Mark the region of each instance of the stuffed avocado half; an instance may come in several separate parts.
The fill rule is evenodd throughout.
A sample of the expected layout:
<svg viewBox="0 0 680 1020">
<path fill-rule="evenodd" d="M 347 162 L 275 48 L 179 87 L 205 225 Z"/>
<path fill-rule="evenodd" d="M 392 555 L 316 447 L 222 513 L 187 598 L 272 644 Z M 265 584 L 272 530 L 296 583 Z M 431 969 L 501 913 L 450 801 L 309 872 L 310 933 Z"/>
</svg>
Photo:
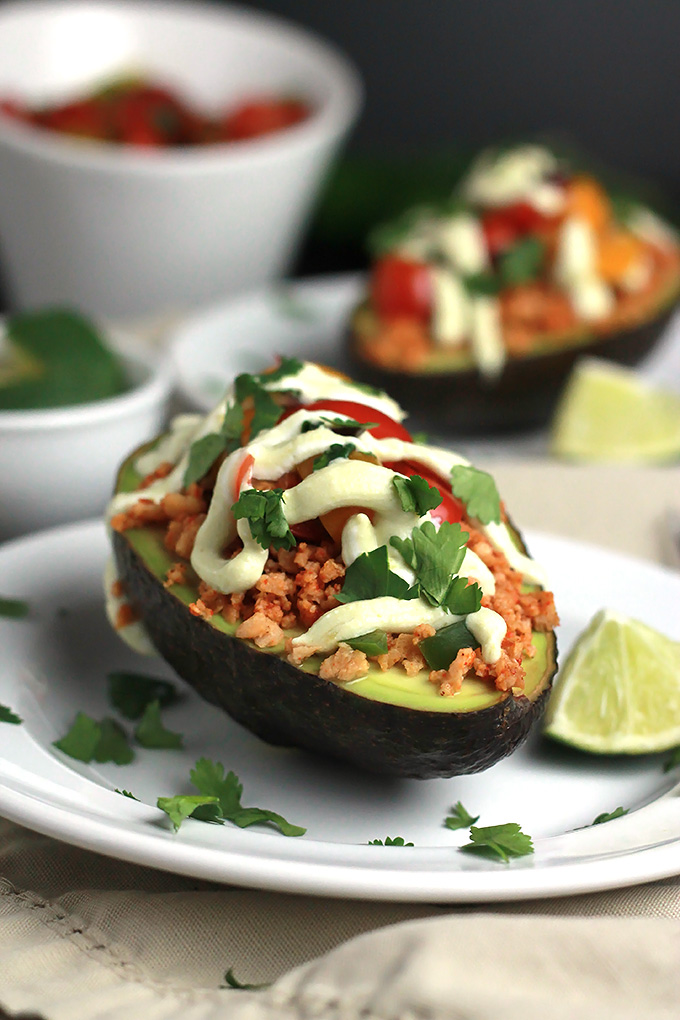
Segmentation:
<svg viewBox="0 0 680 1020">
<path fill-rule="evenodd" d="M 197 691 L 263 739 L 331 755 L 377 773 L 421 779 L 483 770 L 516 749 L 542 711 L 556 667 L 555 606 L 540 566 L 530 558 L 497 493 L 492 477 L 449 450 L 416 443 L 402 424 L 404 414 L 392 399 L 316 365 L 286 358 L 270 373 L 239 376 L 224 400 L 206 417 L 187 415 L 175 419 L 169 432 L 130 456 L 121 469 L 109 513 L 115 563 L 107 576 L 107 605 L 112 624 L 135 648 L 158 651 Z"/>
<path fill-rule="evenodd" d="M 594 176 L 579 172 L 544 146 L 528 145 L 481 153 L 445 208 L 415 208 L 375 232 L 370 242 L 374 256 L 366 296 L 351 318 L 348 343 L 352 365 L 359 378 L 387 387 L 412 412 L 443 430 L 476 431 L 523 427 L 546 421 L 573 362 L 586 353 L 633 365 L 651 348 L 667 321 L 680 294 L 680 241 L 674 230 L 644 206 L 610 193 Z"/>
</svg>

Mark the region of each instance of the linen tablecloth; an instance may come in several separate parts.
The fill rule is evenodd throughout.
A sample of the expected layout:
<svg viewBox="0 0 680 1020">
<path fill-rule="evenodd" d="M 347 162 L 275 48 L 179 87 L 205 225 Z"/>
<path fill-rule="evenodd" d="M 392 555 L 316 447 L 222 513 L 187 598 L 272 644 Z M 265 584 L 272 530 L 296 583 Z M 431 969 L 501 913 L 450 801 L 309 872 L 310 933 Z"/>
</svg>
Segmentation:
<svg viewBox="0 0 680 1020">
<path fill-rule="evenodd" d="M 336 1020 L 539 1020 L 570 1017 L 665 1020 L 680 1017 L 680 878 L 607 893 L 521 903 L 458 907 L 336 900 L 221 887 L 98 856 L 0 821 L 0 1006 L 10 1013 L 35 1012 L 50 1020 L 175 1020 L 298 1020 L 316 1018 Z M 578 538 L 660 562 L 664 559 L 663 517 L 667 507 L 680 504 L 680 470 L 566 466 L 555 463 L 515 461 L 492 465 L 501 491 L 520 526 Z M 220 987 L 229 968 L 241 983 L 271 983 L 258 991 Z"/>
</svg>

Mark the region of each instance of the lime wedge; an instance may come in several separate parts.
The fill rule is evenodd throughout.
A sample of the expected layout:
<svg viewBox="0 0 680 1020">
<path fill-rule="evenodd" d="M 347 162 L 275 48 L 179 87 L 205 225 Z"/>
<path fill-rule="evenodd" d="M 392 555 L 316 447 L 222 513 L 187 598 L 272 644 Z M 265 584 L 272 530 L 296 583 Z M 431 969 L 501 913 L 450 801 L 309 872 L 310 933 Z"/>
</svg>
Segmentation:
<svg viewBox="0 0 680 1020">
<path fill-rule="evenodd" d="M 581 634 L 560 671 L 548 705 L 545 722 L 546 735 L 584 751 L 606 754 L 641 754 L 662 751 L 680 745 L 680 643 L 672 640 L 646 625 L 608 610 L 602 610 L 593 618 L 585 631 Z"/>
<path fill-rule="evenodd" d="M 631 370 L 597 359 L 583 359 L 574 368 L 559 403 L 552 423 L 551 452 L 556 455 L 572 459 L 601 461 L 650 462 L 667 460 L 680 456 L 680 396 L 652 386 Z"/>
</svg>

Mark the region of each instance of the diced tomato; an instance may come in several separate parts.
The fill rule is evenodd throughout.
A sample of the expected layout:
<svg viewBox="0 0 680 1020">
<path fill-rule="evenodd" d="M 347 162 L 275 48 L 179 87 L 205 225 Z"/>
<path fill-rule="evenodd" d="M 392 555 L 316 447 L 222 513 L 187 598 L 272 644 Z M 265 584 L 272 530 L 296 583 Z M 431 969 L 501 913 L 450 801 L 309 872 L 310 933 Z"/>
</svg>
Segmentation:
<svg viewBox="0 0 680 1020">
<path fill-rule="evenodd" d="M 66 104 L 48 111 L 40 116 L 40 124 L 52 130 L 77 136 L 103 140 L 108 137 L 108 128 L 107 113 L 103 104 L 98 100 L 91 99 Z"/>
<path fill-rule="evenodd" d="M 222 120 L 220 133 L 222 140 L 228 141 L 243 140 L 254 138 L 287 128 L 305 119 L 310 114 L 307 105 L 299 100 L 263 97 L 250 100 L 241 104 L 227 114 Z"/>
<path fill-rule="evenodd" d="M 234 484 L 234 499 L 238 500 L 242 484 L 246 478 L 252 475 L 252 470 L 254 463 L 254 458 L 251 454 L 247 454 L 242 460 L 237 471 Z"/>
<path fill-rule="evenodd" d="M 482 217 L 482 225 L 490 257 L 495 258 L 514 243 L 518 235 L 518 231 L 514 222 L 503 210 L 485 213 Z"/>
<path fill-rule="evenodd" d="M 376 423 L 376 427 L 371 429 L 371 433 L 376 439 L 395 438 L 408 442 L 412 442 L 412 436 L 404 427 L 382 412 L 358 402 L 328 399 L 315 402 L 309 405 L 304 405 L 307 411 L 328 411 L 330 418 L 335 414 L 345 415 L 361 423 Z M 286 409 L 280 418 L 281 422 L 303 406 L 299 404 Z"/>
<path fill-rule="evenodd" d="M 449 484 L 440 476 L 426 467 L 414 461 L 400 461 L 384 464 L 389 468 L 409 477 L 418 475 L 426 480 L 429 485 L 437 488 L 442 497 L 442 503 L 430 512 L 433 519 L 440 523 L 445 522 L 456 523 L 461 521 L 464 513 L 464 506 L 453 494 Z"/>
<path fill-rule="evenodd" d="M 427 322 L 431 314 L 432 306 L 432 289 L 429 267 L 424 263 L 392 255 L 388 255 L 377 262 L 372 271 L 370 283 L 370 295 L 372 304 L 379 316 L 384 319 L 411 318 Z"/>
<path fill-rule="evenodd" d="M 167 90 L 156 86 L 137 86 L 124 91 L 111 101 L 111 111 L 113 132 L 115 139 L 127 144 L 155 147 L 177 144 L 183 141 L 185 134 L 185 112 L 181 103 Z"/>
</svg>

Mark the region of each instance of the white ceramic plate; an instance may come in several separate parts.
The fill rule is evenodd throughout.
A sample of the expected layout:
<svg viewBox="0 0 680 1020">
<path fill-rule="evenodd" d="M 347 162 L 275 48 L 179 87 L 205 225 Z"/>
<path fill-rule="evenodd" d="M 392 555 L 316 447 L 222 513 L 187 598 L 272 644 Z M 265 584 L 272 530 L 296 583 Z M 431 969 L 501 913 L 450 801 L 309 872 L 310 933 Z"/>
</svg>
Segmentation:
<svg viewBox="0 0 680 1020">
<path fill-rule="evenodd" d="M 34 829 L 105 854 L 194 876 L 257 887 L 325 895 L 436 902 L 516 899 L 617 887 L 680 872 L 680 800 L 674 787 L 678 774 L 663 774 L 664 756 L 610 759 L 579 754 L 535 737 L 512 757 L 480 775 L 422 782 L 380 779 L 298 751 L 267 746 L 183 686 L 183 700 L 163 713 L 167 727 L 185 733 L 185 751 L 138 750 L 136 761 L 126 767 L 84 765 L 62 755 L 50 745 L 65 732 L 79 709 L 99 718 L 108 713 L 105 678 L 109 670 L 126 668 L 171 677 L 165 665 L 133 655 L 109 628 L 104 617 L 101 575 L 108 545 L 102 525 L 94 521 L 45 532 L 0 547 L 1 593 L 29 600 L 32 614 L 25 620 L 0 619 L 0 702 L 12 707 L 25 719 L 22 726 L 0 724 L 0 813 Z M 528 535 L 532 551 L 549 569 L 563 622 L 559 637 L 562 655 L 591 615 L 603 605 L 634 615 L 680 640 L 680 576 L 634 559 L 549 536 Z M 243 804 L 270 808 L 309 830 L 303 838 L 286 838 L 264 826 L 246 830 L 189 820 L 176 835 L 155 805 L 158 796 L 192 791 L 187 779 L 194 761 L 205 754 L 237 772 L 244 786 Z M 458 852 L 467 834 L 443 828 L 444 817 L 459 798 L 482 825 L 516 821 L 535 839 L 536 854 L 503 865 Z M 623 818 L 584 829 L 600 813 L 622 806 L 631 812 Z M 402 836 L 415 847 L 368 846 L 369 839 Z M 114 793 L 115 787 L 132 790 L 141 804 Z"/>
</svg>

